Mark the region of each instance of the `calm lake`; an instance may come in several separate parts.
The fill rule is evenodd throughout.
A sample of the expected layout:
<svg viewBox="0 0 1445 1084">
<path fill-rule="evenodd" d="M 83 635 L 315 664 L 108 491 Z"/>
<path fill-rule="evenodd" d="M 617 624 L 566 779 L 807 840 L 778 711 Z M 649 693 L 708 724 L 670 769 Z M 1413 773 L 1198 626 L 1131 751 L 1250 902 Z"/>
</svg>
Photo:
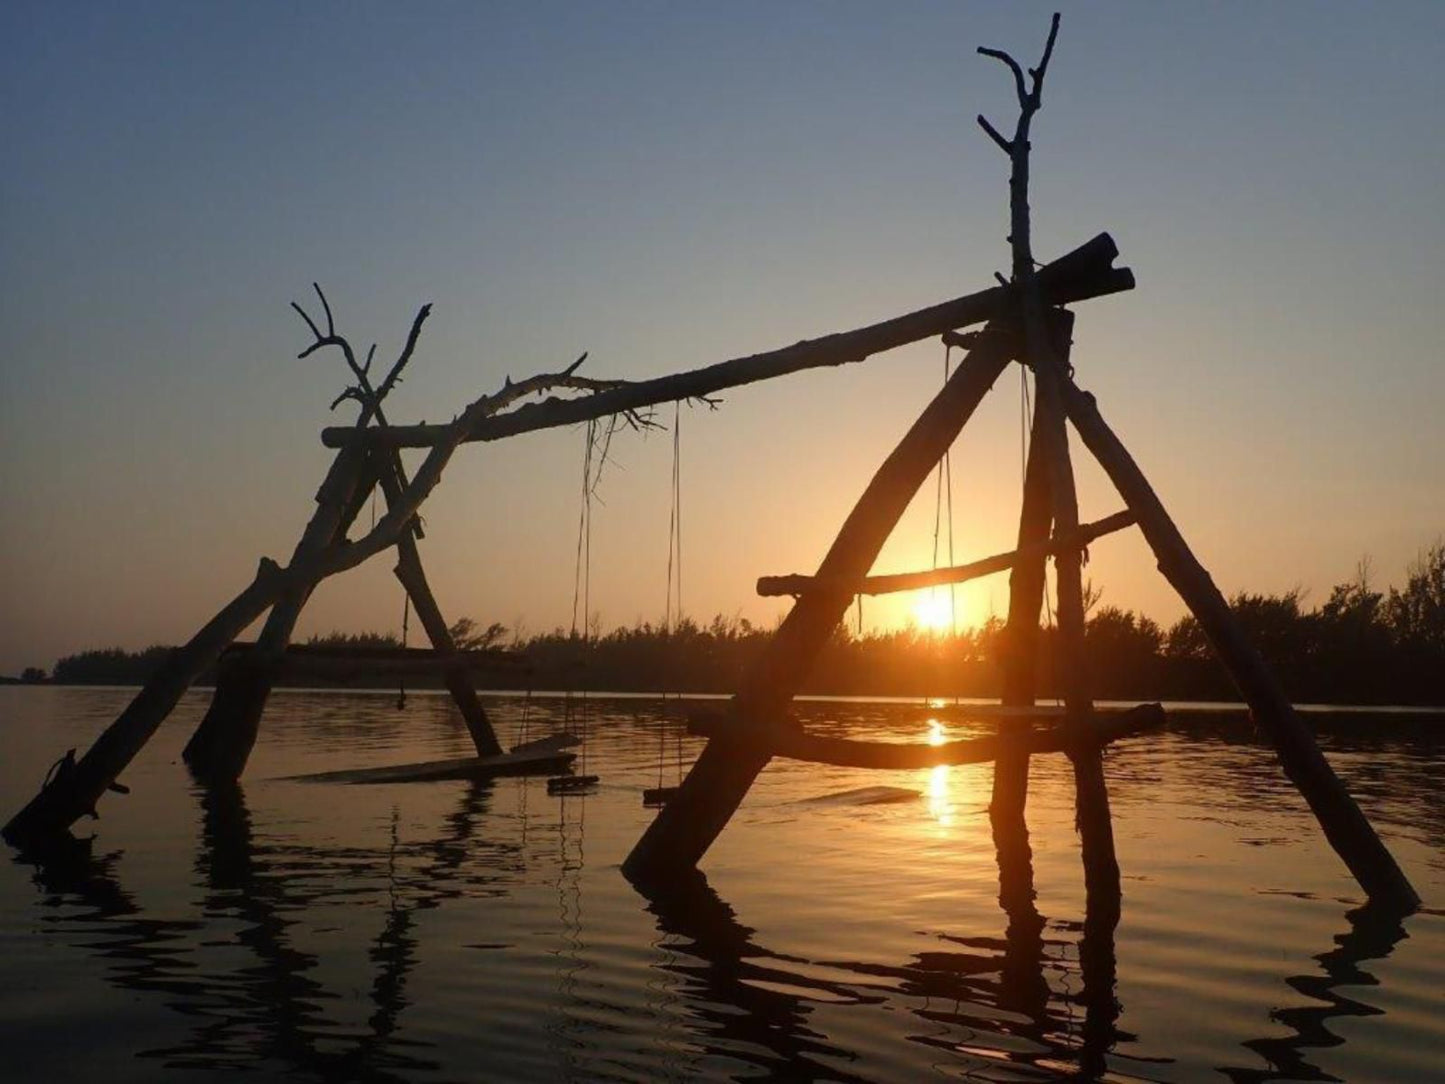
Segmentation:
<svg viewBox="0 0 1445 1084">
<path fill-rule="evenodd" d="M 1426 908 L 1402 921 L 1360 909 L 1361 896 L 1268 751 L 1239 720 L 1177 722 L 1164 734 L 1121 742 L 1106 758 L 1125 895 L 1114 935 L 1089 933 L 1067 760 L 1036 758 L 1030 808 L 1039 927 L 1004 914 L 988 817 L 989 765 L 886 774 L 774 761 L 704 862 L 706 881 L 646 899 L 620 875 L 619 864 L 650 819 L 641 790 L 674 783 L 700 747 L 651 699 L 589 698 L 586 770 L 602 777 L 591 796 L 549 797 L 543 779 L 356 786 L 285 781 L 290 774 L 464 755 L 471 745 L 449 699 L 418 693 L 398 712 L 392 694 L 278 692 L 273 698 L 241 792 L 211 797 L 193 787 L 178 756 L 210 695 L 190 693 L 102 807 L 102 819 L 77 826 L 92 845 L 38 867 L 7 851 L 0 868 L 0 1077 L 7 1081 L 358 1080 L 1035 1080 L 1071 1076 L 1126 1081 L 1420 1081 L 1445 1079 L 1445 739 L 1432 725 L 1330 725 L 1323 746 L 1424 897 Z M 68 746 L 85 747 L 131 697 L 129 690 L 0 687 L 0 814 L 9 818 Z M 930 731 L 920 704 L 800 702 L 798 715 L 825 733 L 922 741 Z M 556 729 L 565 709 L 561 698 L 500 697 L 486 701 L 505 744 Z M 884 785 L 917 792 L 891 804 L 860 804 L 839 793 Z"/>
</svg>

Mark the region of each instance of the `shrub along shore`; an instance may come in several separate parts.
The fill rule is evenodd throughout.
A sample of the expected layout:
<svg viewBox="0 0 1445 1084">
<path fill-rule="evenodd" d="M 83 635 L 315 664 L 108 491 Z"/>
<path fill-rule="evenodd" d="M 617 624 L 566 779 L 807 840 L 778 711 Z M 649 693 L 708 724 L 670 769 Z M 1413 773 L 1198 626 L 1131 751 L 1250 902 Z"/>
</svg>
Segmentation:
<svg viewBox="0 0 1445 1084">
<path fill-rule="evenodd" d="M 1240 593 L 1231 605 L 1294 701 L 1322 703 L 1445 705 L 1445 543 L 1436 543 L 1411 567 L 1404 587 L 1374 591 L 1364 571 L 1351 583 L 1337 585 L 1320 605 L 1308 609 L 1300 590 L 1274 595 Z M 460 647 L 507 647 L 524 652 L 532 662 L 533 689 L 715 693 L 733 691 L 773 633 L 744 619 L 718 616 L 705 625 L 685 618 L 670 629 L 644 622 L 581 638 L 562 630 L 519 637 L 499 623 L 484 627 L 465 617 L 453 629 Z M 805 685 L 805 694 L 992 697 L 999 695 L 1002 624 L 996 618 L 980 627 L 940 633 L 911 628 L 858 635 L 840 624 Z M 1099 699 L 1233 700 L 1236 693 L 1193 617 L 1184 617 L 1167 629 L 1133 611 L 1095 604 L 1088 615 L 1085 642 L 1090 692 Z M 154 646 L 134 652 L 118 648 L 85 651 L 59 660 L 48 680 L 62 684 L 141 684 L 172 649 Z M 331 634 L 307 642 L 334 645 L 399 646 L 397 637 L 383 633 Z M 1040 689 L 1044 697 L 1054 692 L 1053 629 L 1042 631 Z M 479 687 L 515 688 L 518 677 L 479 675 Z M 44 680 L 33 667 L 25 679 Z"/>
</svg>

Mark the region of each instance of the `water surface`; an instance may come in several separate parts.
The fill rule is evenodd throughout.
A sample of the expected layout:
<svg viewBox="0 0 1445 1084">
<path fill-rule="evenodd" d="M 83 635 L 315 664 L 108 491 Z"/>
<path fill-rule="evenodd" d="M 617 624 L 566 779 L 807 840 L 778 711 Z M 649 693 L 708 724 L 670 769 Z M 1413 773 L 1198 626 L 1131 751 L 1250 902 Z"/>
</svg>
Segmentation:
<svg viewBox="0 0 1445 1084">
<path fill-rule="evenodd" d="M 1426 908 L 1404 920 L 1370 911 L 1267 751 L 1240 721 L 1187 720 L 1162 735 L 1121 743 L 1106 759 L 1124 893 L 1118 929 L 1089 922 L 1066 761 L 1037 758 L 1030 804 L 1036 909 L 1000 908 L 998 867 L 986 811 L 991 770 L 983 765 L 886 774 L 774 761 L 704 862 L 706 878 L 645 898 L 617 869 L 650 818 L 640 791 L 674 781 L 699 748 L 651 699 L 589 699 L 586 769 L 603 777 L 594 795 L 553 799 L 540 779 L 374 786 L 309 785 L 279 776 L 468 753 L 467 734 L 449 700 L 418 694 L 399 712 L 391 695 L 283 692 L 274 697 L 242 788 L 209 795 L 191 785 L 178 756 L 209 695 L 188 695 L 125 777 L 133 793 L 104 800 L 101 820 L 77 826 L 90 842 L 38 865 L 7 852 L 0 866 L 0 1018 L 5 1080 L 216 1081 L 238 1077 L 308 1080 L 1039 1080 L 1071 1075 L 1109 1080 L 1398 1081 L 1445 1078 L 1445 804 L 1438 773 L 1445 736 L 1430 726 L 1342 726 L 1321 736 L 1327 751 L 1426 899 Z M 18 809 L 65 747 L 86 745 L 129 699 L 128 690 L 0 687 L 0 813 Z M 923 740 L 929 731 L 917 704 L 801 703 L 809 726 L 861 738 Z M 561 699 L 489 699 L 505 742 L 555 729 L 565 713 Z M 880 784 L 918 792 L 907 801 L 863 805 L 830 796 Z"/>
</svg>

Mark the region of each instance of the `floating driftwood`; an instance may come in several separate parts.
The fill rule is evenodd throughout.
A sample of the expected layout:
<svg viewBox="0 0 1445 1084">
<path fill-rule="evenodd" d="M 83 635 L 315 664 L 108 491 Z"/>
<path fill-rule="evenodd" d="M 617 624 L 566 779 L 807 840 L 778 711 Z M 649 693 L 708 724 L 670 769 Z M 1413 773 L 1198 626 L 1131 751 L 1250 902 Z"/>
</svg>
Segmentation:
<svg viewBox="0 0 1445 1084">
<path fill-rule="evenodd" d="M 836 806 L 864 806 L 886 804 L 902 804 L 914 802 L 921 798 L 921 792 L 914 789 L 892 786 L 876 785 L 855 788 L 796 800 L 791 805 L 827 807 Z"/>
</svg>

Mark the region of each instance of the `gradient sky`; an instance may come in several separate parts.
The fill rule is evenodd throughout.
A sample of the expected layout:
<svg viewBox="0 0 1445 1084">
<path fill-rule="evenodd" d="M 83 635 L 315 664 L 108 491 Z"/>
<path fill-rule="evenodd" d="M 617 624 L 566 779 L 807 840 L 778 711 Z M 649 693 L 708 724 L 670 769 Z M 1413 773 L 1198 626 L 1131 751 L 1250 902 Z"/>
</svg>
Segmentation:
<svg viewBox="0 0 1445 1084">
<path fill-rule="evenodd" d="M 867 323 L 985 286 L 1007 265 L 1005 160 L 972 122 L 977 111 L 1010 125 L 1015 107 L 1005 70 L 972 52 L 984 43 L 1036 60 L 1052 6 L 1029 3 L 423 4 L 10 3 L 0 8 L 0 497 L 0 674 L 90 646 L 180 642 L 250 579 L 260 555 L 287 558 L 330 458 L 316 436 L 345 374 L 339 357 L 294 358 L 308 334 L 286 306 L 320 280 L 352 340 L 394 355 L 420 302 L 436 304 L 416 359 L 389 407 L 394 420 L 443 420 L 504 379 L 560 366 L 588 349 L 592 376 L 648 377 Z M 1045 260 L 1107 228 L 1140 281 L 1135 293 L 1080 305 L 1074 364 L 1224 590 L 1303 587 L 1315 603 L 1369 554 L 1377 582 L 1401 582 L 1410 559 L 1445 531 L 1441 285 L 1445 280 L 1444 3 L 1146 3 L 1069 5 L 1035 131 L 1035 250 Z M 941 347 L 930 342 L 839 370 L 817 371 L 731 392 L 718 412 L 683 411 L 684 601 L 689 613 L 773 620 L 781 604 L 752 595 L 757 574 L 812 570 L 874 469 L 940 383 Z M 582 435 L 572 428 L 466 449 L 426 508 L 424 556 L 445 612 L 542 629 L 569 621 Z M 607 626 L 662 615 L 666 571 L 669 438 L 620 436 L 593 525 L 593 606 Z M 954 450 L 957 558 L 1010 549 L 1020 488 L 1018 377 L 1007 373 Z M 402 598 L 384 560 L 322 586 L 300 629 L 399 627 Z M 1089 572 L 1106 600 L 1169 620 L 1183 612 L 1135 536 L 1096 543 Z M 926 488 L 876 566 L 889 571 L 930 566 L 933 494 Z M 1079 462 L 1082 512 L 1089 519 L 1121 506 L 1097 470 Z M 964 592 L 967 619 L 1007 605 L 1003 579 Z M 866 605 L 868 624 L 905 619 L 910 601 Z"/>
</svg>

